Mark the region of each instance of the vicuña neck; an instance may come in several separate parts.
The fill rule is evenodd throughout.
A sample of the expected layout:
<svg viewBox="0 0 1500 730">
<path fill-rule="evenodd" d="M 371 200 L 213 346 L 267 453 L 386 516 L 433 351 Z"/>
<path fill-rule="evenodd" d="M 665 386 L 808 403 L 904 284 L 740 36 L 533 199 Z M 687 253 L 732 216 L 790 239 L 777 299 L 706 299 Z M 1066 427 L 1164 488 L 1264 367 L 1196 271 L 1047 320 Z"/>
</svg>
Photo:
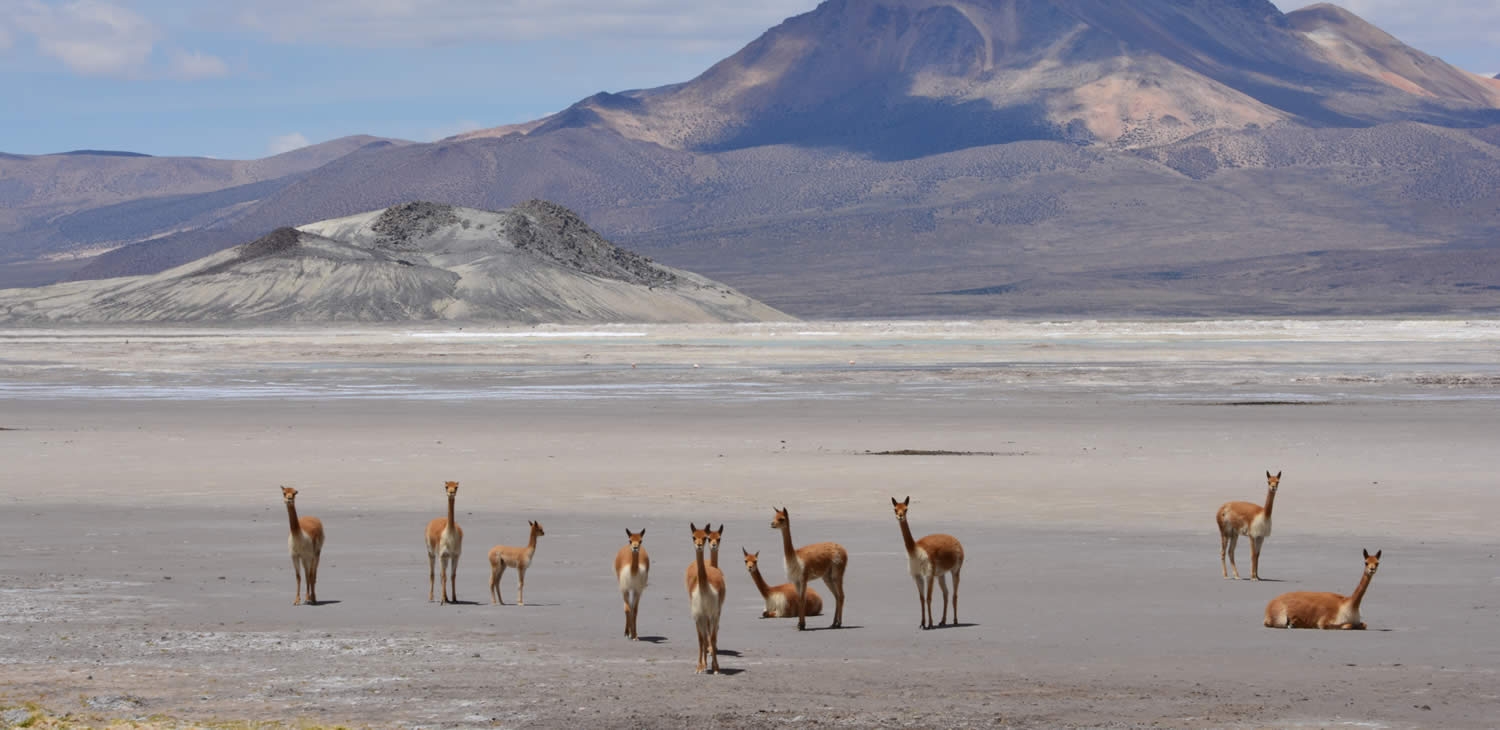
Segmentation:
<svg viewBox="0 0 1500 730">
<path fill-rule="evenodd" d="M 905 547 L 909 555 L 915 551 L 916 545 L 907 520 L 903 519 L 899 521 Z"/>
<path fill-rule="evenodd" d="M 300 525 L 294 503 L 288 502 L 287 507 L 290 525 L 290 531 L 293 536 L 301 533 Z"/>
<path fill-rule="evenodd" d="M 796 557 L 796 550 L 791 539 L 789 520 L 782 525 L 781 530 L 783 539 L 784 551 L 787 560 L 794 560 Z"/>
<path fill-rule="evenodd" d="M 448 500 L 448 515 L 447 519 L 448 523 L 448 529 L 456 531 L 455 510 L 455 495 L 449 495 Z"/>
<path fill-rule="evenodd" d="M 632 575 L 639 573 L 640 563 L 640 550 L 634 549 L 632 553 L 630 568 Z"/>
<path fill-rule="evenodd" d="M 1273 489 L 1269 489 L 1263 511 L 1266 518 L 1268 519 L 1271 517 L 1276 491 Z"/>
<path fill-rule="evenodd" d="M 713 567 L 718 567 L 718 548 L 712 548 L 710 552 L 709 565 Z"/>
<path fill-rule="evenodd" d="M 1354 592 L 1347 600 L 1350 606 L 1357 612 L 1364 596 L 1370 584 L 1373 575 L 1366 571 L 1362 576 L 1360 583 Z"/>
<path fill-rule="evenodd" d="M 770 587 L 763 578 L 758 568 L 752 568 L 749 572 L 762 597 L 769 595 L 770 591 Z"/>
<path fill-rule="evenodd" d="M 704 552 L 701 546 L 696 551 L 696 562 L 698 577 L 698 584 L 701 590 L 706 590 L 708 581 Z"/>
<path fill-rule="evenodd" d="M 537 542 L 537 533 L 534 528 L 531 533 L 527 548 L 532 551 L 536 550 Z M 451 516 L 450 519 L 451 522 Z"/>
</svg>

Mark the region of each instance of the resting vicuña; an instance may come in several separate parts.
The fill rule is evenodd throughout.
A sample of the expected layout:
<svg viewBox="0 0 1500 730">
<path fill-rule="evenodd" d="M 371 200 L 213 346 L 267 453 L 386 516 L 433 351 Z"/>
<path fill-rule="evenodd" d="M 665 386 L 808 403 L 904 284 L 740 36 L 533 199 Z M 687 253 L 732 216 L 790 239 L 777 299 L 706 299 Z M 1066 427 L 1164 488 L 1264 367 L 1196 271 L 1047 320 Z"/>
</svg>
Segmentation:
<svg viewBox="0 0 1500 730">
<path fill-rule="evenodd" d="M 1268 603 L 1265 613 L 1264 626 L 1276 628 L 1302 628 L 1364 630 L 1367 626 L 1361 621 L 1360 606 L 1373 576 L 1378 569 L 1382 550 L 1372 556 L 1364 549 L 1364 568 L 1359 584 L 1353 593 L 1346 597 L 1332 592 L 1290 592 L 1277 597 Z"/>
<path fill-rule="evenodd" d="M 799 616 L 798 599 L 795 585 L 788 583 L 771 586 L 765 581 L 758 568 L 758 553 L 750 553 L 742 547 L 745 565 L 765 604 L 761 618 L 790 618 Z M 813 616 L 821 614 L 822 599 L 810 586 L 806 592 L 807 605 L 805 615 Z"/>
</svg>

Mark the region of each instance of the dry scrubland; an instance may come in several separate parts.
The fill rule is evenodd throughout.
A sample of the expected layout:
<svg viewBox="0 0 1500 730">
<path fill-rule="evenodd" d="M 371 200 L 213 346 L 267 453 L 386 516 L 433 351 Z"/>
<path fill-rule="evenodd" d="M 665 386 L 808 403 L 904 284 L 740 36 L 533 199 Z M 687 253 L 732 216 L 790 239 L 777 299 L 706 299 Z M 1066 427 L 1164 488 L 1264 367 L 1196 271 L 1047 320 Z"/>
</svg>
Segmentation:
<svg viewBox="0 0 1500 730">
<path fill-rule="evenodd" d="M 0 331 L 0 535 L 0 706 L 44 708 L 35 725 L 108 723 L 426 726 L 1003 727 L 1489 727 L 1500 714 L 1496 625 L 1500 609 L 1493 426 L 1500 415 L 1499 324 L 1489 323 L 799 323 L 795 324 L 564 330 Z M 850 553 L 844 630 L 765 618 L 737 549 L 760 550 L 767 579 L 782 580 L 770 506 L 786 504 L 798 544 L 837 539 Z M 910 496 L 913 533 L 951 532 L 966 549 L 959 627 L 922 632 L 890 497 Z M 726 523 L 722 676 L 697 676 L 682 574 L 692 555 L 687 522 Z M 1385 556 L 1362 609 L 1369 632 L 1274 631 L 1260 626 L 1265 602 L 1285 590 L 1353 590 L 1363 547 Z M 1261 500 L 1265 468 L 1284 473 L 1258 582 L 1220 580 L 1213 510 L 1227 499 Z M 455 607 L 427 603 L 421 528 L 444 510 L 443 481 L 460 480 L 456 518 L 466 533 Z M 316 606 L 295 606 L 279 483 L 299 488 L 298 508 L 328 527 Z M 611 562 L 628 529 L 644 528 L 655 571 L 641 605 L 640 642 L 627 642 Z M 490 546 L 524 544 L 528 519 L 547 525 L 527 577 L 527 607 L 485 603 Z"/>
</svg>

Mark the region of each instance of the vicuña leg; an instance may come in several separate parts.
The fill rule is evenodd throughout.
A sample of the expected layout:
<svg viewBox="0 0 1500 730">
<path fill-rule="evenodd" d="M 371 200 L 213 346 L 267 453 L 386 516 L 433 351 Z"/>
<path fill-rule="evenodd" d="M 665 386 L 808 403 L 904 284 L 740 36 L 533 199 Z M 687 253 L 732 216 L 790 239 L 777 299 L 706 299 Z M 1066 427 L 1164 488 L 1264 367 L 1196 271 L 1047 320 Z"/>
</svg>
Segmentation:
<svg viewBox="0 0 1500 730">
<path fill-rule="evenodd" d="M 433 602 L 434 598 L 435 568 L 436 559 L 433 554 L 429 553 L 429 602 Z"/>
<path fill-rule="evenodd" d="M 1250 540 L 1251 545 L 1252 561 L 1251 580 L 1260 581 L 1258 574 L 1258 561 L 1264 539 L 1263 537 L 1251 537 Z"/>
<path fill-rule="evenodd" d="M 294 600 L 294 605 L 298 605 L 302 604 L 303 582 L 299 557 L 293 556 L 292 560 L 294 567 L 294 571 L 296 578 L 296 594 Z"/>
<path fill-rule="evenodd" d="M 452 559 L 449 576 L 451 586 L 451 590 L 449 593 L 451 597 L 449 602 L 453 603 L 457 603 L 456 586 L 456 577 L 457 559 L 456 557 Z"/>
<path fill-rule="evenodd" d="M 831 628 L 842 628 L 842 615 L 845 599 L 843 584 L 843 570 L 841 566 L 831 568 L 825 579 L 825 583 L 834 595 L 836 600 L 835 616 Z M 930 598 L 931 594 L 929 586 L 929 618 L 930 616 Z"/>
<path fill-rule="evenodd" d="M 928 607 L 927 594 L 924 588 L 923 578 L 919 575 L 914 575 L 913 579 L 916 585 L 919 604 L 919 615 L 920 613 L 919 627 L 925 630 L 928 626 Z"/>
<path fill-rule="evenodd" d="M 936 579 L 943 595 L 943 607 L 942 616 L 939 622 L 939 626 L 943 626 L 947 624 L 947 617 L 949 596 L 949 592 L 946 577 L 946 575 L 941 575 Z"/>
<path fill-rule="evenodd" d="M 1221 527 L 1221 567 L 1223 578 L 1228 579 L 1229 575 L 1226 559 L 1226 554 L 1229 549 L 1229 536 L 1223 533 Z"/>
<path fill-rule="evenodd" d="M 954 622 L 955 626 L 959 624 L 958 611 L 958 596 L 960 576 L 962 563 L 961 562 L 953 569 L 953 602 Z"/>
<path fill-rule="evenodd" d="M 524 585 L 525 567 L 518 567 L 518 606 L 524 606 Z"/>
<path fill-rule="evenodd" d="M 1229 562 L 1234 574 L 1234 579 L 1239 580 L 1240 578 L 1235 560 L 1235 553 L 1237 549 L 1238 534 L 1231 534 L 1228 539 L 1228 556 Z"/>
<path fill-rule="evenodd" d="M 318 568 L 320 556 L 314 555 L 309 562 L 307 581 L 307 603 L 315 605 L 318 603 L 316 596 L 316 589 Z"/>
<path fill-rule="evenodd" d="M 805 579 L 796 583 L 796 594 L 798 598 L 798 630 L 805 630 L 806 626 L 805 617 L 806 619 L 806 594 L 807 584 Z"/>
<path fill-rule="evenodd" d="M 504 606 L 503 598 L 500 591 L 500 582 L 506 565 L 502 562 L 492 567 L 491 590 L 494 602 Z"/>
</svg>

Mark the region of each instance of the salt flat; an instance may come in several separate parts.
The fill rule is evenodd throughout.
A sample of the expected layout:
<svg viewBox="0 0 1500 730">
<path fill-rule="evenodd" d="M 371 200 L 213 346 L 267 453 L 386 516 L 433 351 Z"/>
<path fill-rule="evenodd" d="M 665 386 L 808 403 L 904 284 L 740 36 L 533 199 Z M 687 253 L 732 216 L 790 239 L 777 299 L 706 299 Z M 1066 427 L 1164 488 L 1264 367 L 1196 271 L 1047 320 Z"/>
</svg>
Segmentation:
<svg viewBox="0 0 1500 730">
<path fill-rule="evenodd" d="M 1490 727 L 1498 715 L 1500 579 L 1492 519 L 1500 505 L 1493 431 L 1500 418 L 1500 323 L 1492 321 L 1262 321 L 1226 322 L 850 322 L 755 325 L 492 329 L 0 330 L 0 535 L 0 703 L 39 700 L 60 711 L 81 711 L 79 699 L 127 694 L 140 701 L 115 715 L 301 720 L 393 726 L 774 726 L 815 721 L 853 726 Z M 737 549 L 760 550 L 767 579 L 779 583 L 778 534 L 768 528 L 772 504 L 789 506 L 798 543 L 837 539 L 851 552 L 845 630 L 798 633 L 791 621 L 765 620 Z M 528 518 L 547 526 L 528 578 L 528 607 L 428 604 L 419 529 L 443 510 L 442 482 L 460 480 L 458 523 L 467 531 L 458 587 L 465 602 L 485 597 L 488 547 L 523 542 Z M 922 632 L 889 497 L 911 496 L 914 533 L 951 532 L 966 545 L 961 627 Z M 694 639 L 681 580 L 692 553 L 686 523 L 725 522 L 724 678 L 693 676 Z M 1363 610 L 1371 632 L 1272 631 L 1259 625 L 1265 601 L 1286 590 L 1353 590 L 1362 547 L 1385 552 Z M 1263 500 L 1265 469 L 1285 474 L 1259 583 L 1220 579 L 1213 511 L 1223 500 Z M 299 488 L 298 506 L 328 527 L 319 607 L 295 606 L 278 484 Z M 627 529 L 645 528 L 656 571 L 643 603 L 640 643 L 628 642 L 609 564 Z M 973 452 L 969 455 L 875 455 L 898 450 Z"/>
</svg>

